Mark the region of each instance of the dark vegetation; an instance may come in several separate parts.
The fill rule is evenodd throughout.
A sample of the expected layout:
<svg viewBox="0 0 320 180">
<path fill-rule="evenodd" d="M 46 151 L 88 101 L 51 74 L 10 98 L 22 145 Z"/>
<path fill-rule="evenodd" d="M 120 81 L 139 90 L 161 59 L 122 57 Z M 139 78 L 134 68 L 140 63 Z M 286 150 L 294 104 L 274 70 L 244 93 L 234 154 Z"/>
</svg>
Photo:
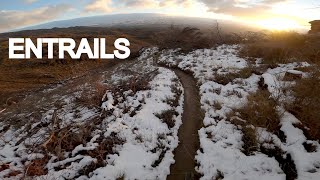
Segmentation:
<svg viewBox="0 0 320 180">
<path fill-rule="evenodd" d="M 279 163 L 280 167 L 286 175 L 286 180 L 295 180 L 298 176 L 296 166 L 293 160 L 292 159 L 291 154 L 283 152 L 280 148 L 276 146 L 272 148 L 267 148 L 263 146 L 261 146 L 260 149 L 261 152 L 269 156 L 270 157 L 274 157 Z"/>
<path fill-rule="evenodd" d="M 248 78 L 254 73 L 256 73 L 255 69 L 252 67 L 247 67 L 242 69 L 241 68 L 238 72 L 223 74 L 224 75 L 216 73 L 215 73 L 213 77 L 213 80 L 218 83 L 224 85 L 226 85 L 231 82 L 237 78 L 244 78 L 244 79 Z"/>
<path fill-rule="evenodd" d="M 56 59 L 52 60 L 8 60 L 8 37 L 70 37 L 78 41 L 83 37 L 91 38 L 102 37 L 107 38 L 107 42 L 113 42 L 115 38 L 126 37 L 130 39 L 132 53 L 135 57 L 142 47 L 155 44 L 162 49 L 180 48 L 183 53 L 189 52 L 195 49 L 204 48 L 213 48 L 221 44 L 243 44 L 238 56 L 254 61 L 257 57 L 262 59 L 261 66 L 268 68 L 276 67 L 282 63 L 307 61 L 315 67 L 297 69 L 310 73 L 310 77 L 297 79 L 295 85 L 284 90 L 295 99 L 291 102 L 285 102 L 285 108 L 303 123 L 294 125 L 303 130 L 308 140 L 320 140 L 320 111 L 318 107 L 320 103 L 320 74 L 319 70 L 320 62 L 320 36 L 305 35 L 292 32 L 252 32 L 227 34 L 222 32 L 218 24 L 209 32 L 205 33 L 196 28 L 171 26 L 167 28 L 157 29 L 138 29 L 130 28 L 124 29 L 88 27 L 63 28 L 48 30 L 27 31 L 12 33 L 0 34 L 0 109 L 13 105 L 22 97 L 19 93 L 41 87 L 44 85 L 64 80 L 72 77 L 79 76 L 86 72 L 102 66 L 110 66 L 110 61 L 90 60 L 84 56 L 76 60 L 68 58 L 61 60 Z M 243 134 L 242 141 L 244 142 L 242 150 L 245 155 L 252 155 L 258 150 L 276 159 L 287 176 L 287 179 L 296 179 L 297 171 L 291 156 L 277 147 L 273 148 L 267 148 L 258 142 L 256 127 L 262 127 L 275 134 L 282 140 L 283 133 L 279 128 L 280 116 L 275 107 L 281 103 L 276 99 L 271 98 L 263 79 L 259 82 L 260 90 L 248 96 L 248 104 L 242 108 L 236 109 L 227 118 L 241 129 Z M 53 122 L 49 132 L 50 136 L 41 147 L 49 153 L 54 154 L 62 159 L 62 152 L 69 151 L 92 138 L 90 135 L 96 123 L 102 119 L 97 118 L 82 126 L 58 128 L 53 126 L 58 125 L 56 117 L 52 117 Z M 87 106 L 100 106 L 105 92 L 109 90 L 117 97 L 123 96 L 122 92 L 130 89 L 134 92 L 148 89 L 148 82 L 157 72 L 152 72 L 146 76 L 135 75 L 128 81 L 124 81 L 115 87 L 106 87 L 101 84 L 97 83 L 94 90 L 80 95 L 77 100 L 80 104 Z M 80 153 L 87 154 L 98 159 L 98 162 L 83 170 L 82 174 L 86 175 L 96 168 L 104 165 L 106 154 L 117 153 L 111 148 L 124 142 L 115 135 L 104 139 L 98 139 L 100 146 L 94 150 Z M 261 74 L 256 68 L 248 67 L 237 72 L 222 76 L 216 74 L 213 80 L 219 83 L 225 85 L 237 78 L 248 78 L 252 73 Z M 43 175 L 47 173 L 45 166 L 49 160 L 47 156 L 41 159 L 33 160 L 26 168 L 26 175 L 31 176 Z M 154 114 L 171 128 L 175 126 L 175 118 L 178 114 L 175 110 L 171 109 Z M 176 95 L 173 99 L 166 99 L 167 103 L 174 107 L 178 106 L 179 100 L 182 93 L 178 88 L 171 87 Z M 155 161 L 153 165 L 155 168 L 161 161 L 167 149 L 159 145 L 162 150 L 159 160 Z M 138 109 L 131 110 L 131 107 L 126 107 L 123 113 L 129 113 L 133 117 Z M 315 151 L 314 146 L 307 143 L 303 144 L 307 151 L 311 152 Z M 214 103 L 215 109 L 222 109 L 220 104 Z M 7 169 L 6 165 L 1 165 L 0 170 Z M 107 49 L 113 49 L 109 43 Z M 113 112 L 102 112 L 106 114 Z"/>
<path fill-rule="evenodd" d="M 308 139 L 316 140 L 320 140 L 320 112 L 319 108 L 320 98 L 320 73 L 319 69 L 313 71 L 310 76 L 296 81 L 296 85 L 293 86 L 290 90 L 295 99 L 291 102 L 287 103 L 286 106 L 287 110 L 296 116 L 302 123 L 302 125 L 299 125 L 304 132 Z"/>
<path fill-rule="evenodd" d="M 158 45 L 160 49 L 174 49 L 179 48 L 184 52 L 188 52 L 194 49 L 198 49 L 210 47 L 211 43 L 209 38 L 202 33 L 199 28 L 186 27 L 184 28 L 178 27 L 171 25 L 168 29 L 161 32 L 157 33 L 153 36 L 154 42 Z"/>
<path fill-rule="evenodd" d="M 151 41 L 150 35 L 155 31 L 150 28 L 142 29 L 130 28 L 124 29 L 96 27 L 73 27 L 71 28 L 58 28 L 43 30 L 34 30 L 0 34 L 0 110 L 16 103 L 23 97 L 27 91 L 38 89 L 46 85 L 63 81 L 74 77 L 78 77 L 83 75 L 98 68 L 111 66 L 113 64 L 118 62 L 120 60 L 90 60 L 85 56 L 83 56 L 79 59 L 72 59 L 67 56 L 63 59 L 57 59 L 57 46 L 54 47 L 54 59 L 49 60 L 45 57 L 42 59 L 34 59 L 35 56 L 32 55 L 30 60 L 8 60 L 8 38 L 19 37 L 28 37 L 32 39 L 47 37 L 52 38 L 57 37 L 61 38 L 63 37 L 74 38 L 78 45 L 81 38 L 87 37 L 91 44 L 90 38 L 106 38 L 107 40 L 106 53 L 114 50 L 113 43 L 116 38 L 125 37 L 129 39 L 131 44 L 130 46 L 132 58 L 137 56 L 140 49 L 150 45 Z M 43 46 L 43 52 L 46 57 L 47 52 L 47 48 Z"/>
<path fill-rule="evenodd" d="M 277 134 L 279 132 L 279 128 L 280 118 L 278 113 L 276 109 L 277 101 L 270 97 L 270 93 L 266 90 L 259 90 L 259 91 L 248 96 L 248 103 L 244 106 L 238 109 L 234 109 L 234 111 L 228 115 L 228 119 L 235 124 L 241 127 L 243 135 L 242 139 L 244 143 L 243 147 L 243 151 L 246 155 L 250 155 L 259 149 L 259 142 L 257 138 L 256 131 L 256 127 L 266 128 L 269 132 Z"/>
<path fill-rule="evenodd" d="M 155 115 L 155 116 L 162 120 L 165 124 L 166 123 L 169 128 L 173 128 L 175 125 L 175 119 L 174 117 L 179 115 L 179 113 L 172 109 L 173 110 L 167 110 L 160 112 L 162 113 L 156 114 Z"/>
<path fill-rule="evenodd" d="M 239 54 L 241 57 L 250 58 L 262 58 L 262 63 L 272 66 L 276 66 L 280 63 L 299 62 L 306 61 L 310 63 L 319 65 L 320 59 L 320 37 L 311 35 L 301 34 L 294 32 L 265 32 L 267 33 L 262 33 L 251 41 L 246 42 L 241 50 Z"/>
<path fill-rule="evenodd" d="M 312 65 L 310 67 L 298 68 L 295 70 L 306 72 L 310 75 L 305 78 L 298 76 L 285 76 L 283 80 L 288 81 L 294 81 L 297 83 L 291 87 L 282 89 L 283 93 L 288 95 L 293 96 L 294 100 L 289 102 L 285 102 L 286 109 L 300 120 L 302 124 L 297 124 L 296 126 L 303 130 L 308 139 L 316 140 L 320 141 L 320 135 L 319 131 L 320 125 L 320 111 L 317 105 L 320 101 L 319 91 L 320 83 L 320 75 L 319 71 L 320 61 L 320 36 L 301 34 L 294 32 L 274 32 L 270 33 L 265 33 L 253 43 L 245 43 L 239 53 L 239 55 L 245 58 L 262 58 L 262 66 L 271 67 L 277 67 L 280 63 L 301 62 L 307 62 Z"/>
<path fill-rule="evenodd" d="M 248 126 L 252 125 L 255 127 L 260 127 L 265 128 L 270 132 L 275 133 L 278 131 L 280 120 L 280 118 L 276 108 L 278 102 L 274 99 L 270 97 L 270 93 L 266 90 L 260 90 L 255 93 L 249 95 L 248 98 L 248 103 L 244 106 L 238 109 L 235 109 L 233 113 L 228 116 L 233 117 L 233 121 L 237 124 Z"/>
<path fill-rule="evenodd" d="M 261 57 L 261 63 L 260 67 L 265 68 L 275 68 L 280 64 L 284 64 L 294 62 L 308 62 L 312 66 L 296 69 L 309 73 L 308 77 L 304 77 L 296 75 L 291 75 L 286 74 L 283 79 L 285 81 L 295 81 L 296 83 L 290 87 L 279 89 L 279 96 L 289 96 L 293 97 L 293 101 L 289 100 L 285 102 L 281 102 L 277 99 L 270 98 L 270 94 L 267 90 L 267 86 L 264 84 L 263 77 L 259 82 L 260 89 L 257 93 L 251 94 L 248 98 L 248 104 L 242 108 L 234 110 L 231 116 L 231 121 L 241 128 L 243 135 L 242 139 L 244 143 L 242 149 L 246 155 L 250 155 L 258 151 L 276 159 L 279 163 L 281 168 L 286 175 L 286 179 L 295 179 L 298 177 L 296 166 L 289 153 L 285 152 L 276 146 L 272 148 L 258 141 L 257 133 L 254 127 L 262 127 L 278 136 L 283 143 L 286 139 L 284 134 L 280 129 L 279 124 L 281 115 L 276 110 L 276 106 L 284 103 L 285 109 L 297 117 L 302 122 L 294 125 L 303 131 L 307 139 L 319 141 L 320 137 L 319 131 L 320 125 L 320 110 L 316 107 L 320 102 L 319 90 L 320 84 L 320 75 L 319 71 L 320 59 L 320 36 L 300 34 L 293 32 L 269 32 L 261 34 L 252 41 L 242 42 L 242 47 L 238 55 L 251 61 Z M 308 152 L 313 152 L 317 151 L 315 145 L 309 142 L 304 142 L 303 145 Z M 221 82 L 231 82 L 225 80 Z M 219 78 L 223 80 L 228 78 Z"/>
<path fill-rule="evenodd" d="M 270 157 L 274 157 L 279 163 L 280 167 L 286 175 L 286 179 L 292 180 L 297 178 L 297 170 L 294 162 L 291 157 L 289 153 L 285 152 L 274 144 L 273 140 L 270 140 L 270 142 L 260 142 L 258 139 L 258 135 L 256 129 L 258 127 L 266 128 L 270 132 L 279 136 L 282 139 L 283 133 L 280 129 L 280 116 L 278 111 L 277 113 L 276 107 L 279 103 L 278 101 L 270 97 L 270 93 L 266 90 L 261 89 L 257 92 L 253 94 L 249 95 L 247 104 L 241 108 L 234 110 L 229 116 L 229 120 L 235 124 L 241 129 L 243 134 L 242 138 L 243 144 L 242 148 L 242 152 L 247 155 L 252 155 L 259 151 L 269 156 Z"/>
</svg>

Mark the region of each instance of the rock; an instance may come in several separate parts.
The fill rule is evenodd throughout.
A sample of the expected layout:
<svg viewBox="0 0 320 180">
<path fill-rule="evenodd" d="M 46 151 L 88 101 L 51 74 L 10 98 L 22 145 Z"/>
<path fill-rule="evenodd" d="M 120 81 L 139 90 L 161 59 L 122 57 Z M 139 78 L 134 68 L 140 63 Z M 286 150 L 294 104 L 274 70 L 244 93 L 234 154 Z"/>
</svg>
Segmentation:
<svg viewBox="0 0 320 180">
<path fill-rule="evenodd" d="M 315 20 L 308 23 L 312 24 L 311 25 L 311 31 L 310 29 L 309 34 L 317 34 L 315 33 L 319 34 L 320 32 L 320 20 Z"/>
<path fill-rule="evenodd" d="M 263 77 L 260 77 L 260 80 L 258 82 L 259 88 L 262 90 L 267 90 L 268 89 L 268 85 L 264 83 L 266 82 L 265 81 Z"/>
</svg>

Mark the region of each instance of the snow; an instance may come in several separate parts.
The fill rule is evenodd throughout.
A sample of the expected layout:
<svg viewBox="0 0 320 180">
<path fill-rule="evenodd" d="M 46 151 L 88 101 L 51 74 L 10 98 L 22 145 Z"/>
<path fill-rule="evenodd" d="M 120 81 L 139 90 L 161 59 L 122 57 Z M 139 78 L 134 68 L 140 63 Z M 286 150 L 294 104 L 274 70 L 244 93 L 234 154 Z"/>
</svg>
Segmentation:
<svg viewBox="0 0 320 180">
<path fill-rule="evenodd" d="M 302 143 L 306 142 L 306 138 L 303 133 L 303 131 L 298 128 L 294 127 L 293 124 L 300 123 L 298 119 L 288 112 L 284 112 L 281 121 L 282 126 L 281 129 L 285 134 L 287 138 L 284 147 L 287 151 L 291 154 L 296 166 L 298 173 L 298 179 L 315 179 L 313 180 L 319 179 L 320 175 L 319 164 L 320 166 L 320 147 L 318 142 L 314 141 L 309 141 L 315 145 L 316 145 L 318 152 L 307 152 L 304 147 Z"/>
<path fill-rule="evenodd" d="M 159 59 L 159 62 L 168 64 L 170 66 L 176 66 L 183 70 L 193 72 L 194 77 L 198 79 L 199 83 L 203 83 L 209 80 L 213 77 L 215 73 L 222 74 L 226 74 L 224 73 L 230 71 L 234 72 L 238 69 L 241 69 L 247 67 L 247 63 L 244 59 L 237 57 L 236 53 L 239 46 L 237 45 L 230 46 L 222 45 L 215 50 L 211 49 L 202 49 L 196 50 L 190 53 L 185 55 L 179 54 L 175 51 L 171 51 L 162 53 Z"/>
<path fill-rule="evenodd" d="M 258 81 L 263 77 L 264 83 L 268 85 L 268 90 L 273 98 L 291 98 L 289 97 L 283 97 L 279 90 L 280 88 L 291 86 L 295 82 L 287 82 L 282 80 L 286 72 L 301 74 L 303 78 L 309 74 L 294 69 L 298 67 L 304 67 L 311 66 L 307 63 L 299 63 L 279 64 L 277 68 L 269 69 L 261 75 L 252 74 L 249 78 L 245 79 L 238 78 L 225 85 L 220 84 L 214 81 L 214 76 L 218 74 L 222 75 L 236 72 L 248 66 L 248 64 L 245 59 L 237 57 L 236 53 L 239 48 L 237 45 L 232 46 L 224 45 L 214 49 L 210 49 L 196 50 L 187 54 L 180 54 L 178 50 L 170 50 L 162 53 L 160 57 L 159 61 L 169 66 L 173 66 L 189 72 L 198 80 L 200 91 L 202 108 L 205 112 L 205 116 L 203 121 L 204 127 L 199 130 L 200 142 L 200 147 L 195 158 L 199 166 L 195 169 L 202 175 L 201 179 L 206 180 L 218 178 L 221 174 L 226 179 L 286 179 L 286 176 L 280 167 L 279 163 L 274 157 L 270 157 L 260 152 L 256 152 L 252 155 L 248 156 L 242 153 L 242 131 L 237 126 L 228 121 L 226 115 L 234 109 L 245 106 L 249 94 L 255 92 L 258 88 Z M 302 144 L 306 139 L 301 130 L 292 125 L 300 121 L 279 107 L 279 113 L 283 115 L 281 121 L 281 129 L 287 137 L 287 142 L 283 142 L 274 134 L 268 132 L 263 128 L 255 127 L 257 132 L 257 136 L 260 142 L 267 142 L 271 140 L 285 152 L 291 154 L 298 172 L 298 179 L 319 179 L 319 152 L 307 152 Z M 262 61 L 258 59 L 253 66 L 258 67 Z M 313 144 L 316 144 L 319 151 L 319 143 L 312 141 Z M 214 105 L 218 103 L 221 109 Z"/>
<path fill-rule="evenodd" d="M 149 80 L 149 85 L 147 89 L 136 91 L 130 89 L 123 92 L 116 92 L 108 89 L 105 94 L 101 109 L 78 106 L 75 102 L 76 98 L 81 95 L 82 91 L 88 84 L 83 84 L 83 88 L 79 91 L 71 95 L 57 96 L 56 101 L 61 103 L 62 107 L 56 110 L 46 107 L 40 120 L 32 119 L 31 123 L 23 126 L 17 129 L 10 128 L 1 134 L 0 145 L 0 162 L 11 166 L 9 168 L 0 172 L 1 179 L 8 175 L 12 170 L 17 170 L 22 173 L 12 178 L 22 178 L 25 171 L 24 167 L 31 163 L 32 160 L 44 158 L 44 153 L 39 149 L 32 152 L 26 147 L 30 145 L 34 146 L 38 146 L 42 144 L 49 138 L 52 118 L 55 113 L 58 115 L 60 128 L 70 127 L 69 132 L 75 132 L 77 127 L 89 122 L 90 120 L 101 116 L 100 111 L 105 112 L 107 115 L 91 134 L 91 139 L 87 142 L 77 145 L 70 151 L 64 151 L 61 158 L 49 152 L 49 162 L 44 166 L 48 169 L 48 174 L 36 177 L 35 179 L 116 179 L 122 177 L 129 179 L 165 179 L 170 172 L 170 165 L 174 163 L 174 156 L 173 151 L 178 145 L 178 130 L 182 123 L 181 118 L 183 110 L 183 89 L 181 84 L 174 72 L 165 68 L 159 68 L 153 65 L 153 54 L 158 51 L 157 48 L 145 49 L 143 54 L 136 60 L 118 67 L 112 72 L 110 77 L 103 80 L 109 86 L 119 87 L 124 83 L 129 82 L 136 77 L 151 77 Z M 121 144 L 115 144 L 112 148 L 114 152 L 102 157 L 105 161 L 105 166 L 98 167 L 87 175 L 80 174 L 84 169 L 98 162 L 97 157 L 92 157 L 86 152 L 94 151 L 101 144 L 101 139 L 108 138 L 115 138 L 114 135 L 121 140 Z M 156 115 L 168 110 L 173 110 L 177 112 L 173 117 L 175 124 L 171 128 Z M 178 104 L 175 108 L 168 104 L 168 99 L 177 98 Z M 181 93 L 178 97 L 173 88 L 180 89 Z M 51 93 L 55 91 L 53 88 L 43 93 Z M 21 138 L 23 143 L 17 144 Z M 24 113 L 16 115 L 23 117 Z M 33 131 L 36 133 L 30 134 L 27 133 Z"/>
<path fill-rule="evenodd" d="M 164 50 L 160 52 L 157 48 L 145 49 L 137 60 L 117 67 L 102 81 L 109 87 L 120 87 L 124 85 L 131 85 L 133 79 L 141 77 L 149 82 L 148 88 L 136 91 L 131 87 L 114 90 L 110 88 L 105 92 L 101 107 L 93 108 L 78 106 L 75 101 L 89 84 L 83 84 L 83 89 L 68 95 L 54 97 L 56 102 L 60 102 L 61 108 L 56 110 L 52 107 L 44 106 L 41 118 L 37 120 L 28 115 L 30 122 L 17 129 L 11 127 L 5 131 L 4 125 L 1 121 L 0 158 L 1 165 L 9 166 L 0 172 L 0 179 L 5 178 L 11 171 L 21 171 L 19 175 L 10 178 L 22 179 L 27 167 L 34 160 L 43 158 L 49 154 L 49 161 L 45 166 L 49 173 L 35 179 L 108 179 L 113 180 L 118 178 L 131 179 L 165 179 L 170 173 L 170 167 L 174 162 L 174 150 L 179 145 L 178 130 L 182 123 L 181 117 L 183 112 L 184 92 L 181 84 L 174 72 L 166 68 L 158 67 L 153 63 L 157 61 L 172 67 L 177 67 L 193 75 L 197 79 L 201 100 L 201 107 L 204 111 L 203 127 L 199 129 L 200 147 L 195 158 L 197 164 L 196 171 L 202 175 L 201 180 L 209 180 L 217 178 L 222 175 L 226 179 L 286 179 L 286 175 L 277 159 L 258 151 L 250 155 L 243 154 L 242 128 L 228 118 L 228 114 L 238 108 L 246 106 L 248 95 L 255 92 L 259 89 L 258 83 L 262 77 L 272 97 L 281 101 L 292 98 L 289 94 L 283 95 L 279 89 L 294 85 L 295 81 L 283 81 L 286 72 L 307 77 L 308 73 L 296 70 L 297 67 L 308 67 L 309 63 L 297 63 L 279 64 L 278 67 L 268 69 L 260 75 L 254 74 L 246 78 L 237 78 L 226 84 L 220 84 L 214 80 L 217 75 L 225 75 L 229 73 L 236 73 L 249 66 L 259 67 L 262 59 L 257 59 L 255 63 L 251 64 L 244 59 L 237 56 L 239 45 L 223 45 L 213 49 L 201 49 L 185 54 L 180 53 L 179 50 Z M 268 132 L 265 128 L 249 126 L 256 130 L 257 138 L 261 146 L 272 148 L 277 147 L 283 151 L 285 156 L 290 154 L 296 167 L 299 179 L 320 179 L 320 147 L 319 142 L 307 139 L 302 130 L 294 125 L 301 122 L 293 115 L 287 112 L 280 103 L 276 110 L 281 115 L 280 124 L 280 129 L 287 138 L 281 141 L 278 135 Z M 42 144 L 50 137 L 51 120 L 54 113 L 59 114 L 60 128 L 71 127 L 70 131 L 75 132 L 77 128 L 95 118 L 101 118 L 101 121 L 91 133 L 89 139 L 58 156 L 51 153 L 45 154 L 39 150 L 29 149 L 30 145 L 35 147 Z M 122 140 L 111 147 L 112 151 L 103 156 L 104 165 L 93 170 L 87 174 L 80 173 L 86 168 L 90 167 L 98 162 L 98 157 L 91 157 L 89 152 L 96 150 L 99 146 L 102 140 L 108 138 L 113 141 Z M 177 112 L 173 117 L 174 127 L 169 127 L 158 115 L 169 110 Z M 182 92 L 178 97 L 178 104 L 175 108 L 167 102 L 178 95 L 172 88 L 176 88 Z M 307 152 L 303 144 L 306 142 L 312 144 L 318 149 L 314 152 Z M 47 93 L 52 93 L 60 86 L 43 91 Z M 22 118 L 27 114 L 17 114 L 15 118 Z M 245 118 L 237 120 L 245 122 Z M 159 58 L 155 53 L 160 53 Z"/>
<path fill-rule="evenodd" d="M 138 113 L 131 118 L 128 114 L 118 113 L 114 122 L 109 122 L 107 128 L 107 134 L 118 133 L 120 137 L 126 140 L 126 143 L 119 149 L 119 155 L 108 155 L 107 159 L 108 163 L 107 166 L 94 170 L 92 179 L 103 179 L 101 178 L 114 179 L 123 176 L 130 179 L 166 179 L 166 177 L 170 172 L 170 166 L 174 161 L 173 150 L 178 146 L 178 138 L 177 134 L 180 126 L 182 124 L 181 119 L 183 99 L 180 99 L 180 104 L 176 109 L 179 115 L 175 118 L 176 122 L 174 127 L 169 130 L 168 126 L 154 115 L 165 110 L 171 109 L 172 107 L 164 102 L 165 99 L 174 97 L 171 88 L 173 79 L 177 78 L 173 72 L 164 68 L 159 68 L 159 74 L 150 82 L 151 90 L 137 92 L 133 97 L 129 97 L 122 104 L 133 105 L 133 108 L 137 106 L 139 99 L 144 98 L 145 104 L 142 105 L 141 110 L 137 112 Z M 114 109 L 114 112 L 122 112 L 119 108 L 123 105 L 119 103 L 118 107 L 113 106 L 110 102 L 114 101 L 109 92 L 107 96 L 108 100 L 101 106 L 108 110 Z M 160 164 L 156 167 L 152 167 L 153 163 L 158 160 L 161 152 L 166 149 L 166 151 Z M 166 148 L 164 149 L 156 149 L 156 153 L 150 152 L 160 145 Z M 181 84 L 173 84 L 176 86 L 182 90 Z M 137 141 L 137 137 L 143 140 L 143 142 Z M 159 138 L 160 135 L 165 135 L 163 139 Z"/>
</svg>

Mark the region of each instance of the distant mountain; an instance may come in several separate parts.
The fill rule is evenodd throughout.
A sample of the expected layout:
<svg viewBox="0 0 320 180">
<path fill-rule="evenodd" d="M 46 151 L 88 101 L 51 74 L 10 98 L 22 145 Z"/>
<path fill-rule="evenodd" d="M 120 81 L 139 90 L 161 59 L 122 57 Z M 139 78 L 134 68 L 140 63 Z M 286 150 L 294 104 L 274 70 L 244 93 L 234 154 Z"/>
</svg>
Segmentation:
<svg viewBox="0 0 320 180">
<path fill-rule="evenodd" d="M 106 27 L 129 26 L 155 25 L 170 25 L 170 24 L 187 26 L 204 27 L 206 28 L 215 26 L 216 20 L 207 18 L 188 17 L 170 16 L 162 14 L 144 13 L 138 13 L 136 14 L 122 14 L 108 15 L 85 17 L 67 20 L 57 21 L 31 26 L 14 30 L 14 31 L 31 30 L 40 29 L 63 28 L 79 26 L 87 26 Z M 225 31 L 232 30 L 241 30 L 239 31 L 253 30 L 253 28 L 246 25 L 241 24 L 231 21 L 219 20 L 219 24 Z"/>
</svg>

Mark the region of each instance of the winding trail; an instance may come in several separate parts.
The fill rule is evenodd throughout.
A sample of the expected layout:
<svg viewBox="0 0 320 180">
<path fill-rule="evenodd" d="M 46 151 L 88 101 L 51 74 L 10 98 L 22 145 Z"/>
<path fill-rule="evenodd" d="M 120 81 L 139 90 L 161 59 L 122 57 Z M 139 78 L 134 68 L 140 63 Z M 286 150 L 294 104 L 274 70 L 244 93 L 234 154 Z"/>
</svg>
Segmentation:
<svg viewBox="0 0 320 180">
<path fill-rule="evenodd" d="M 199 177 L 195 171 L 195 158 L 196 152 L 200 146 L 198 131 L 202 126 L 203 116 L 204 116 L 201 110 L 201 108 L 199 92 L 196 81 L 192 76 L 180 70 L 176 69 L 172 69 L 176 74 L 179 78 L 182 83 L 184 90 L 184 111 L 182 117 L 182 121 L 183 123 L 180 128 L 178 133 L 179 139 L 179 144 L 175 151 L 175 164 L 171 165 L 170 171 L 171 173 L 167 179 L 170 180 L 189 180 L 198 179 Z"/>
</svg>

